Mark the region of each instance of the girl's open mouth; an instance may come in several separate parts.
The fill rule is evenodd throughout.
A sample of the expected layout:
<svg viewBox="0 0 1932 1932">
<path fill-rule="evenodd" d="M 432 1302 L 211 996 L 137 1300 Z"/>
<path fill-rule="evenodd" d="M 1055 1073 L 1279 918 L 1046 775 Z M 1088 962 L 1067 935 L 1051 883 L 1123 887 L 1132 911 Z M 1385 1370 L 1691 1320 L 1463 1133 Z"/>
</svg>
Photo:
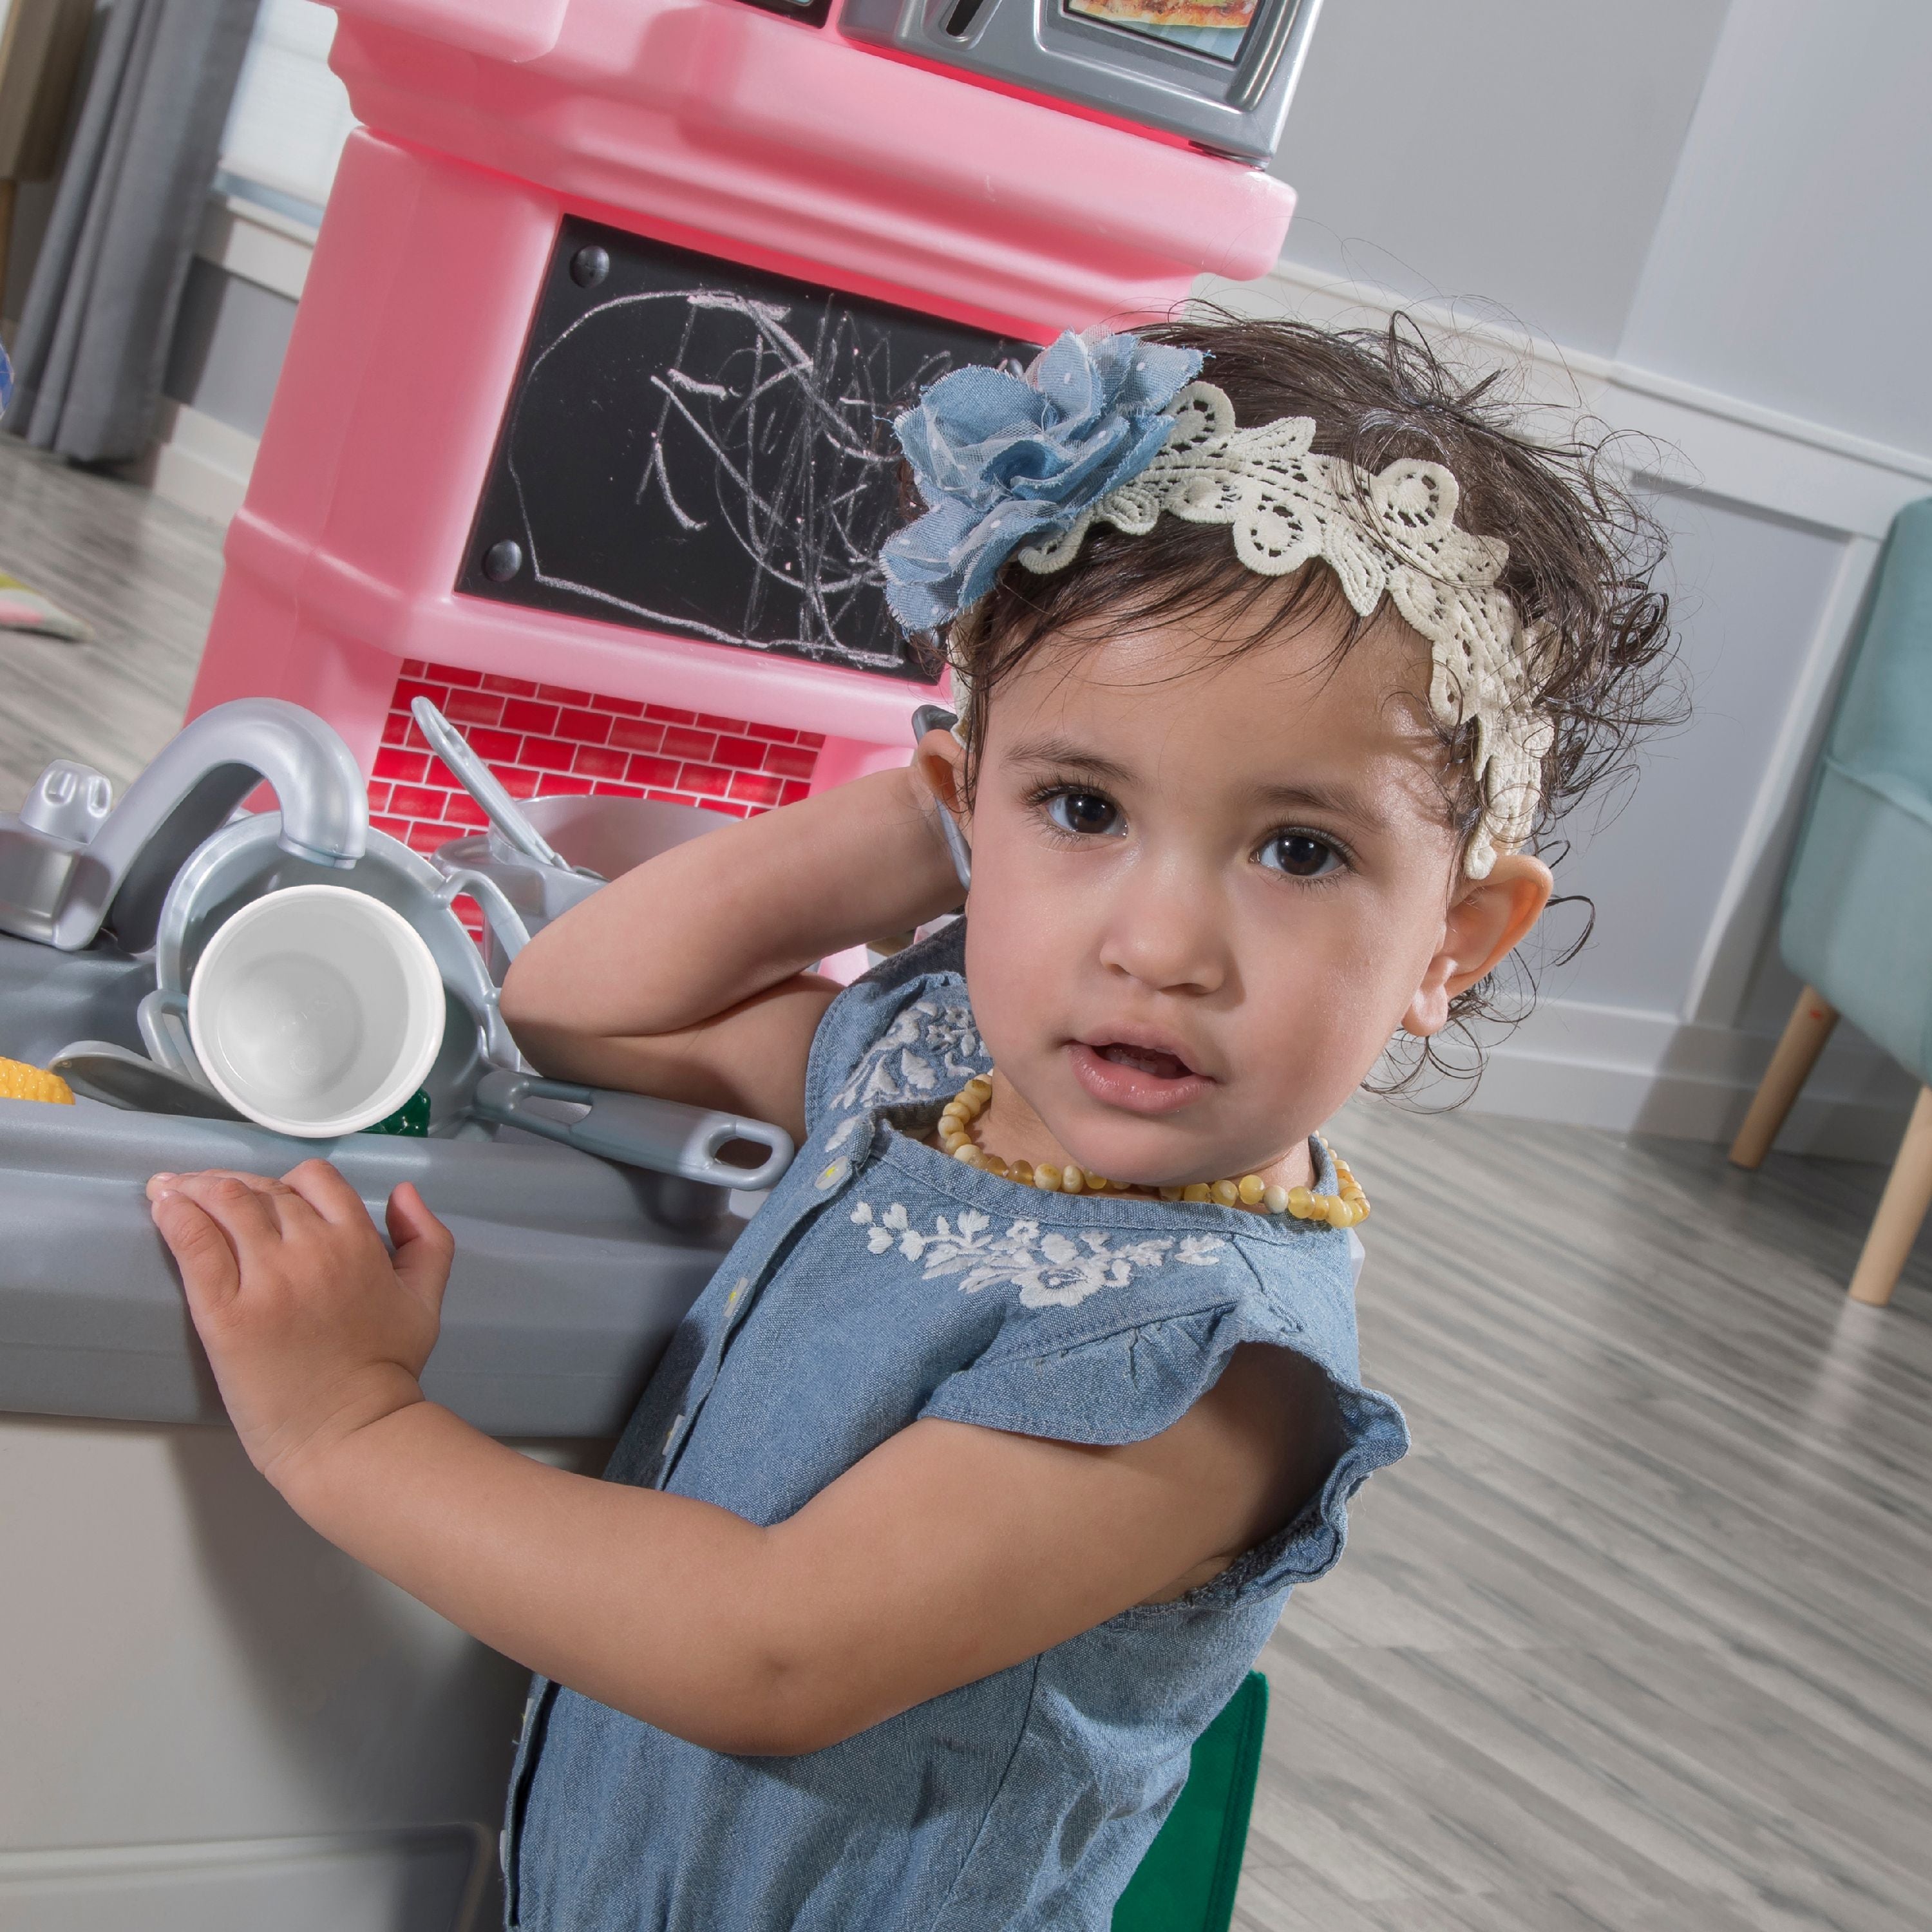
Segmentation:
<svg viewBox="0 0 1932 1932">
<path fill-rule="evenodd" d="M 1116 1065 L 1132 1068 L 1162 1078 L 1172 1079 L 1184 1077 L 1194 1071 L 1173 1053 L 1116 1042 L 1096 1047 L 1094 1050 L 1103 1058 Z"/>
<path fill-rule="evenodd" d="M 1216 1084 L 1208 1076 L 1197 1072 L 1176 1053 L 1164 1048 L 1125 1041 L 1104 1041 L 1096 1043 L 1075 1041 L 1068 1048 L 1076 1078 L 1092 1096 L 1106 1103 L 1138 1113 L 1154 1114 L 1175 1112 L 1201 1097 Z"/>
</svg>

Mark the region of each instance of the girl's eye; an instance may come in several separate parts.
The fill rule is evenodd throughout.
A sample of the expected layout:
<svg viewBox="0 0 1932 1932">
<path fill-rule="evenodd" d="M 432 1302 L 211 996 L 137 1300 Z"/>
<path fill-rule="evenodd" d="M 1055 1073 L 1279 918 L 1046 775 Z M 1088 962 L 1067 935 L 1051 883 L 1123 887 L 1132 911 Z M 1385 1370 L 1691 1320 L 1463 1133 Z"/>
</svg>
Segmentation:
<svg viewBox="0 0 1932 1932">
<path fill-rule="evenodd" d="M 1102 795 L 1078 790 L 1066 790 L 1054 793 L 1045 801 L 1048 817 L 1057 827 L 1070 833 L 1089 836 L 1117 835 L 1124 830 L 1118 808 Z"/>
<path fill-rule="evenodd" d="M 1328 876 L 1345 862 L 1336 847 L 1325 839 L 1312 834 L 1300 832 L 1285 832 L 1274 836 L 1264 845 L 1258 856 L 1264 866 L 1295 878 L 1311 879 Z"/>
</svg>

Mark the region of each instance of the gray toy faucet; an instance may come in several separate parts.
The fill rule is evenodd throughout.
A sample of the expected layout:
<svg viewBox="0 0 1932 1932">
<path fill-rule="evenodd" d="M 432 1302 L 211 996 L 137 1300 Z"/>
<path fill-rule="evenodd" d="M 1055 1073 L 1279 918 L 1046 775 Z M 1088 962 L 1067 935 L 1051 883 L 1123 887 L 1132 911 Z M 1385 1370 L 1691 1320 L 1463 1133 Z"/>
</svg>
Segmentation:
<svg viewBox="0 0 1932 1932">
<path fill-rule="evenodd" d="M 296 856 L 332 867 L 350 868 L 364 854 L 368 835 L 367 788 L 355 758 L 334 728 L 312 712 L 284 700 L 251 697 L 217 706 L 184 728 L 160 752 L 83 843 L 58 840 L 58 898 L 51 908 L 50 944 L 66 952 L 82 950 L 106 928 L 125 952 L 140 952 L 152 945 L 166 890 L 188 857 L 263 782 L 274 790 L 280 811 L 280 845 Z M 15 840 L 35 836 L 28 825 L 0 821 L 0 838 Z"/>
</svg>

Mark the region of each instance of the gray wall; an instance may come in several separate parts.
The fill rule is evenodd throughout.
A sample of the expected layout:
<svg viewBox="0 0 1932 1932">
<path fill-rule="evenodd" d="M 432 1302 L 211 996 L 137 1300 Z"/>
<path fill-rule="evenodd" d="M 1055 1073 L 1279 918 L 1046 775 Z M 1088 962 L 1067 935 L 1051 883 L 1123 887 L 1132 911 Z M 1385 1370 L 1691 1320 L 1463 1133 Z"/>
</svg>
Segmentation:
<svg viewBox="0 0 1932 1932">
<path fill-rule="evenodd" d="M 1276 170 L 1298 188 L 1300 202 L 1286 250 L 1290 260 L 1377 284 L 1409 299 L 1475 298 L 1513 314 L 1527 328 L 1573 346 L 1609 353 L 1619 341 L 1726 9 L 1722 0 L 1326 0 Z"/>
<path fill-rule="evenodd" d="M 199 256 L 191 263 L 164 383 L 164 394 L 255 438 L 262 432 L 293 324 L 297 304 L 287 297 L 229 274 Z"/>
<path fill-rule="evenodd" d="M 1680 1012 L 1706 935 L 1710 914 L 1747 828 L 1767 746 L 1776 736 L 1838 572 L 1841 541 L 1836 534 L 1731 502 L 1674 490 L 1651 499 L 1672 544 L 1665 577 L 1682 635 L 1682 663 L 1694 703 L 1689 728 L 1654 740 L 1646 748 L 1634 789 L 1608 798 L 1570 828 L 1576 842 L 1559 889 L 1588 892 L 1597 907 L 1596 937 L 1574 963 L 1545 982 L 1550 996 L 1666 1012 Z M 1772 992 L 1767 1026 L 1780 1026 L 1796 987 Z"/>
<path fill-rule="evenodd" d="M 1489 1102 L 1506 1110 L 1726 1136 L 1798 989 L 1775 947 L 1776 896 L 1858 598 L 1892 509 L 1932 490 L 1932 377 L 1924 346 L 1932 290 L 1932 5 L 1926 0 L 1327 0 L 1278 168 L 1300 195 L 1286 259 L 1405 301 L 1448 302 L 1467 320 L 1498 319 L 1617 367 L 1601 410 L 1689 452 L 1652 496 L 1675 544 L 1670 572 L 1694 712 L 1686 730 L 1647 748 L 1637 787 L 1574 822 L 1558 886 L 1595 902 L 1596 937 L 1572 965 L 1545 977 L 1543 1006 L 1485 1083 Z M 1841 1100 L 1798 1120 L 1800 1142 L 1888 1157 L 1912 1083 L 1843 1028 L 1812 1089 Z M 1919 454 L 1887 465 L 1828 453 L 1835 435 Z"/>
<path fill-rule="evenodd" d="M 1492 306 L 1537 334 L 1911 450 L 1932 450 L 1932 383 L 1924 346 L 1932 302 L 1932 9 L 1924 0 L 1326 0 L 1276 170 L 1300 196 L 1287 259 L 1413 298 Z"/>
<path fill-rule="evenodd" d="M 1646 270 L 1623 346 L 1630 362 L 1898 446 L 1932 451 L 1932 5 L 1913 0 L 1736 0 Z"/>
</svg>

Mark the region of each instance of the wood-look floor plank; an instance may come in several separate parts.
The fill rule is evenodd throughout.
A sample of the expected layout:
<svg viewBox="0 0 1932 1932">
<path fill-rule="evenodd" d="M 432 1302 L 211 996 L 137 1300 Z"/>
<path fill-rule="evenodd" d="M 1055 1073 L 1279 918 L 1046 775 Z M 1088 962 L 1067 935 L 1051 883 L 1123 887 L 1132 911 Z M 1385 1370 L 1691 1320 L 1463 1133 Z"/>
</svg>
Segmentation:
<svg viewBox="0 0 1932 1932">
<path fill-rule="evenodd" d="M 1358 1498 L 1351 1553 L 1334 1575 L 1300 1594 L 1264 1659 L 1276 1694 L 1240 1909 L 1247 1932 L 1334 1927 L 1880 1928 L 1932 1923 L 1932 1629 L 1924 1609 L 1932 1570 L 1932 1269 L 1922 1240 L 1891 1310 L 1856 1309 L 1843 1291 L 1884 1176 L 1876 1168 L 1775 1156 L 1754 1177 L 1731 1171 L 1718 1149 L 1464 1116 L 1426 1120 L 1358 1101 L 1335 1131 L 1376 1203 L 1361 1297 L 1366 1368 L 1408 1406 L 1418 1450 Z"/>
<path fill-rule="evenodd" d="M 0 809 L 14 809 L 39 771 L 55 757 L 79 757 L 124 788 L 180 725 L 220 582 L 220 531 L 132 484 L 72 466 L 0 434 L 0 565 L 90 623 L 94 641 L 77 646 L 0 628 Z"/>
</svg>

